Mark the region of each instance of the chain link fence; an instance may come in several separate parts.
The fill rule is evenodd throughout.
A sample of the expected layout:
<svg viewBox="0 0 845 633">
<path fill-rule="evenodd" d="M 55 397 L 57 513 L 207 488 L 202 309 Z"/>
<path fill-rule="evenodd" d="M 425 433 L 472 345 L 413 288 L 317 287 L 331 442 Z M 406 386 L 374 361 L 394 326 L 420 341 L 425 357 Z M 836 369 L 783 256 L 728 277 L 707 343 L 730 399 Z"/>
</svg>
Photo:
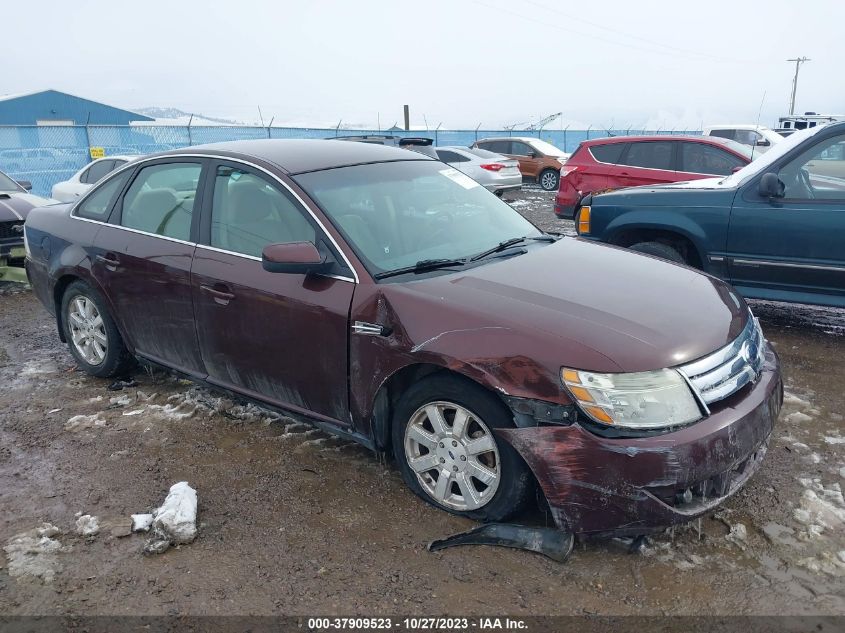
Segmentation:
<svg viewBox="0 0 845 633">
<path fill-rule="evenodd" d="M 701 134 L 700 130 L 604 130 L 598 129 L 576 130 L 444 130 L 412 131 L 231 126 L 190 126 L 132 125 L 128 126 L 0 126 L 0 169 L 14 179 L 31 181 L 33 193 L 49 197 L 53 185 L 70 178 L 100 152 L 104 156 L 147 154 L 214 142 L 254 139 L 318 139 L 349 135 L 382 135 L 411 136 L 432 138 L 436 145 L 468 146 L 479 139 L 487 137 L 518 136 L 539 138 L 572 153 L 582 141 L 598 137 L 648 134 Z"/>
</svg>

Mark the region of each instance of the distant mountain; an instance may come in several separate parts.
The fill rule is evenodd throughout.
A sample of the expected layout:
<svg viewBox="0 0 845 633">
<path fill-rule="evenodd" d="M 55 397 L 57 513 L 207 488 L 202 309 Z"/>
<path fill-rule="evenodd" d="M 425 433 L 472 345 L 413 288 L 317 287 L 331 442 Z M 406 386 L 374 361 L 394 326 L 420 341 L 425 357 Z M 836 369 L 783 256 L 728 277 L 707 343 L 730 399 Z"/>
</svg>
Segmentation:
<svg viewBox="0 0 845 633">
<path fill-rule="evenodd" d="M 183 111 L 177 108 L 167 107 L 145 107 L 141 108 L 135 108 L 135 112 L 157 119 L 185 121 L 190 120 L 192 113 Z M 198 124 L 202 122 L 209 122 L 221 125 L 243 125 L 243 123 L 236 120 L 212 117 L 197 113 L 193 113 L 194 122 Z"/>
</svg>

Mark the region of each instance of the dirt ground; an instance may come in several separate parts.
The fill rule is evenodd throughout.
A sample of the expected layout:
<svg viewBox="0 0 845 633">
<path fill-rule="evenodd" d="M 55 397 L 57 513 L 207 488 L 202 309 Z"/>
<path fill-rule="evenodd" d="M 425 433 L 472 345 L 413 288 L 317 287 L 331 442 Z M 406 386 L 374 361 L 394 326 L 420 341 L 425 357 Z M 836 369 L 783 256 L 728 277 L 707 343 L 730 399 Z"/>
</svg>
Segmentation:
<svg viewBox="0 0 845 633">
<path fill-rule="evenodd" d="M 756 302 L 752 305 L 783 361 L 787 397 L 765 464 L 748 486 L 712 517 L 654 538 L 641 554 L 629 554 L 618 541 L 579 544 L 567 564 L 558 564 L 532 553 L 485 547 L 462 547 L 429 554 L 427 542 L 472 527 L 471 523 L 435 510 L 406 490 L 397 471 L 360 447 L 252 406 L 243 406 L 172 377 L 138 372 L 137 386 L 109 392 L 109 382 L 78 373 L 50 318 L 28 290 L 5 285 L 0 291 L 0 551 L 0 614 L 209 614 L 515 614 L 845 614 L 845 509 L 841 489 L 845 475 L 845 367 L 845 311 Z M 199 495 L 199 535 L 194 542 L 153 557 L 142 555 L 143 535 L 125 535 L 128 515 L 158 507 L 173 482 L 188 480 Z M 528 187 L 507 197 L 517 210 L 546 228 L 571 232 L 573 225 L 553 218 L 550 195 Z M 76 512 L 99 516 L 100 534 L 83 538 L 75 533 Z M 58 528 L 37 531 L 45 521 Z"/>
</svg>

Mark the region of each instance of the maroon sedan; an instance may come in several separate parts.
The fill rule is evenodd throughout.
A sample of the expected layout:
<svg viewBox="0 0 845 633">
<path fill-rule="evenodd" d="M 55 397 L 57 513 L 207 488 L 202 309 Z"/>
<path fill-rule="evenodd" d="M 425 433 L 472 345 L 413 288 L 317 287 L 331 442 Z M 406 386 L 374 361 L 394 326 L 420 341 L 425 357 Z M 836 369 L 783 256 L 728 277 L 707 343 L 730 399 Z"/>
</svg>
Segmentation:
<svg viewBox="0 0 845 633">
<path fill-rule="evenodd" d="M 383 146 L 329 141 L 264 140 L 194 147 L 140 159 L 111 174 L 76 204 L 35 209 L 26 221 L 27 268 L 35 293 L 56 318 L 59 333 L 80 366 L 95 377 L 124 373 L 133 358 L 167 367 L 193 379 L 280 410 L 395 457 L 406 483 L 421 498 L 450 512 L 485 521 L 504 520 L 533 499 L 534 481 L 539 484 L 559 525 L 581 533 L 638 533 L 698 517 L 738 489 L 759 466 L 782 400 L 778 361 L 743 299 L 723 282 L 685 267 L 616 248 L 545 234 L 467 176 L 421 154 Z"/>
<path fill-rule="evenodd" d="M 750 162 L 752 157 L 751 148 L 729 139 L 707 136 L 679 136 L 660 135 L 603 138 L 583 141 L 561 169 L 559 190 L 556 196 L 554 210 L 557 217 L 572 218 L 579 201 L 588 194 L 627 187 L 696 180 L 720 175 L 727 176 Z"/>
</svg>

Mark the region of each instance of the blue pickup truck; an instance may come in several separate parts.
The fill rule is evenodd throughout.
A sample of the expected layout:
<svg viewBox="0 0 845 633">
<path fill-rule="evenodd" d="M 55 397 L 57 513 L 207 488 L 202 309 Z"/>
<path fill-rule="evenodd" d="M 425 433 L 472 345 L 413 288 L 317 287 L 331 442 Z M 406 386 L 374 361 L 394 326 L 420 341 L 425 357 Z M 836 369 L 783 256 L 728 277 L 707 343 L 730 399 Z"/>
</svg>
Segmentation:
<svg viewBox="0 0 845 633">
<path fill-rule="evenodd" d="M 576 212 L 576 228 L 582 238 L 610 243 L 692 266 L 731 282 L 745 297 L 845 307 L 845 122 L 816 127 L 792 135 L 765 154 L 731 176 L 656 186 L 638 187 L 585 197 Z"/>
</svg>

